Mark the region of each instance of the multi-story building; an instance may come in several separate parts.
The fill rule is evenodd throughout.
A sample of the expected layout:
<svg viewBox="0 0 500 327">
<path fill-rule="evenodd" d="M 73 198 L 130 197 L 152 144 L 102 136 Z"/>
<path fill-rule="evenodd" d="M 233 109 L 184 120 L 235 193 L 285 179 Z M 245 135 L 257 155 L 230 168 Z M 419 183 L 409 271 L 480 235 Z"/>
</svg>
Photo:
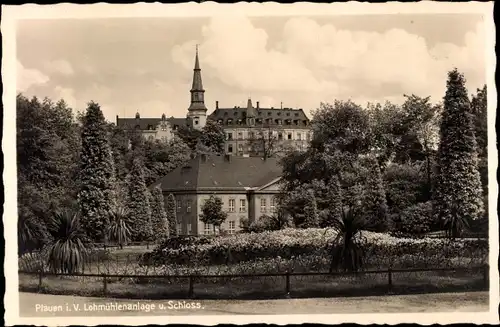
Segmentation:
<svg viewBox="0 0 500 327">
<path fill-rule="evenodd" d="M 255 108 L 250 98 L 248 100 L 246 108 L 235 107 L 231 108 L 219 108 L 218 101 L 216 103 L 216 110 L 208 117 L 223 126 L 226 134 L 226 153 L 240 155 L 256 155 L 260 156 L 265 155 L 270 156 L 283 150 L 290 147 L 301 149 L 305 149 L 311 136 L 310 127 L 310 122 L 306 115 L 302 109 L 282 108 L 261 108 L 258 101 Z"/>
<path fill-rule="evenodd" d="M 252 221 L 265 214 L 269 215 L 273 213 L 277 205 L 275 196 L 279 193 L 278 183 L 280 179 L 281 169 L 276 159 L 270 157 L 266 160 L 256 157 L 243 157 L 226 155 L 222 156 L 212 155 L 200 155 L 174 170 L 150 186 L 151 188 L 160 185 L 166 202 L 168 194 L 175 195 L 179 234 L 192 235 L 213 234 L 213 226 L 201 222 L 199 217 L 202 212 L 202 204 L 212 195 L 222 198 L 223 209 L 228 215 L 226 221 L 222 224 L 221 228 L 231 234 L 239 231 L 242 217 Z"/>
<path fill-rule="evenodd" d="M 227 154 L 248 156 L 250 155 L 269 156 L 291 146 L 300 149 L 306 146 L 311 135 L 310 122 L 303 109 L 281 108 L 261 108 L 258 101 L 255 108 L 249 98 L 246 108 L 235 107 L 229 108 L 219 108 L 219 100 L 215 104 L 215 110 L 207 117 L 207 108 L 204 101 L 205 92 L 202 81 L 198 50 L 196 51 L 192 86 L 190 92 L 191 96 L 186 118 L 167 118 L 164 113 L 161 118 L 141 118 L 138 112 L 134 118 L 124 118 L 116 117 L 116 124 L 126 129 L 134 129 L 140 131 L 146 138 L 155 139 L 171 139 L 179 127 L 186 126 L 202 130 L 208 118 L 222 125 L 226 134 L 227 141 L 225 146 Z"/>
</svg>

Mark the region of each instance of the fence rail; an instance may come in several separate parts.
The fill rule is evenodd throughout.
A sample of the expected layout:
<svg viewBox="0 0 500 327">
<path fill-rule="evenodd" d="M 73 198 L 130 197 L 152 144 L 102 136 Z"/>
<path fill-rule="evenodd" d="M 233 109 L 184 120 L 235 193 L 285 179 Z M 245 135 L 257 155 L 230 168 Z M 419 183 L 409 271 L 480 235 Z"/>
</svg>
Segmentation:
<svg viewBox="0 0 500 327">
<path fill-rule="evenodd" d="M 189 298 L 193 298 L 196 281 L 208 278 L 220 279 L 235 278 L 272 277 L 280 277 L 284 278 L 285 290 L 285 295 L 289 296 L 291 289 L 291 277 L 304 276 L 355 276 L 371 274 L 387 274 L 387 290 L 390 291 L 393 286 L 393 274 L 398 273 L 429 272 L 463 272 L 480 271 L 482 274 L 482 279 L 486 287 L 488 285 L 489 271 L 489 264 L 480 266 L 465 267 L 429 268 L 403 269 L 372 270 L 353 272 L 292 272 L 249 274 L 235 274 L 203 275 L 199 274 L 183 275 L 142 275 L 112 274 L 60 273 L 56 273 L 41 271 L 29 271 L 19 270 L 18 274 L 34 275 L 38 276 L 38 291 L 42 290 L 42 282 L 44 277 L 54 276 L 79 277 L 92 277 L 103 278 L 103 294 L 106 295 L 107 291 L 107 286 L 110 279 L 117 278 L 150 279 L 187 279 L 189 283 L 188 294 Z"/>
</svg>

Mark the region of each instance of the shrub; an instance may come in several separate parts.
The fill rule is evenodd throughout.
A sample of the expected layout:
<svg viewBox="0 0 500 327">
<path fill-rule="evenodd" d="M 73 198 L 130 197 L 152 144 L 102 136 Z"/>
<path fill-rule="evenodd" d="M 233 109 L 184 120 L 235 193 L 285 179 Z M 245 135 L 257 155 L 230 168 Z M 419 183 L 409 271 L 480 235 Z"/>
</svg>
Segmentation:
<svg viewBox="0 0 500 327">
<path fill-rule="evenodd" d="M 420 203 L 410 207 L 402 211 L 399 215 L 395 215 L 394 218 L 393 225 L 396 231 L 406 235 L 420 236 L 431 231 L 431 228 L 434 224 L 432 212 L 432 203 L 430 202 Z"/>
<path fill-rule="evenodd" d="M 176 264 L 195 266 L 204 266 L 224 264 L 234 264 L 244 262 L 254 262 L 261 259 L 280 257 L 284 259 L 301 256 L 317 256 L 326 259 L 331 258 L 331 240 L 336 238 L 337 233 L 331 229 L 285 229 L 278 231 L 267 231 L 260 233 L 239 234 L 222 237 L 197 237 L 193 236 L 170 239 L 142 257 L 142 263 L 155 265 Z M 477 263 L 487 259 L 488 247 L 488 240 L 464 239 L 458 239 L 452 242 L 445 239 L 422 238 L 418 239 L 393 237 L 387 234 L 363 231 L 356 235 L 356 239 L 365 259 L 364 267 L 374 267 L 381 268 L 400 265 L 403 259 L 408 267 L 433 266 L 449 266 L 458 260 L 472 260 Z"/>
</svg>

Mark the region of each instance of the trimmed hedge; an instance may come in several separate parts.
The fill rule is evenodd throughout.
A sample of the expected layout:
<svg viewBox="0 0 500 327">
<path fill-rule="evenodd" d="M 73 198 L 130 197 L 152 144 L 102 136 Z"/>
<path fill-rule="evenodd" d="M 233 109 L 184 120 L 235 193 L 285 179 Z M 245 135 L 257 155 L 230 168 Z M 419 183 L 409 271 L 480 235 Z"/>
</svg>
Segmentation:
<svg viewBox="0 0 500 327">
<path fill-rule="evenodd" d="M 285 229 L 278 231 L 269 231 L 260 233 L 240 234 L 222 237 L 194 237 L 189 240 L 193 242 L 170 239 L 159 246 L 153 251 L 144 255 L 141 260 L 143 264 L 152 265 L 174 264 L 185 265 L 210 265 L 231 264 L 268 258 L 277 258 L 288 259 L 311 255 L 320 258 L 328 258 L 331 249 L 330 245 L 336 234 L 332 229 Z M 365 260 L 371 266 L 383 267 L 394 266 L 401 266 L 412 267 L 412 262 L 419 266 L 440 266 L 449 265 L 456 261 L 468 260 L 475 263 L 487 261 L 488 249 L 488 240 L 460 239 L 453 241 L 445 239 L 426 238 L 418 239 L 393 237 L 387 234 L 370 232 L 362 232 L 358 239 L 365 255 Z"/>
</svg>

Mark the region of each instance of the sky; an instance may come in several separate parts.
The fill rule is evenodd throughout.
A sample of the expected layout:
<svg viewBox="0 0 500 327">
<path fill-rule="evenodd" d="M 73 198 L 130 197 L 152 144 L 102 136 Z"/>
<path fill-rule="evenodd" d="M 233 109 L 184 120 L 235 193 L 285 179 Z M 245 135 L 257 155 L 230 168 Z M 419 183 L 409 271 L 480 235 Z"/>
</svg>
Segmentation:
<svg viewBox="0 0 500 327">
<path fill-rule="evenodd" d="M 363 106 L 368 102 L 385 102 L 403 103 L 405 94 L 430 96 L 433 103 L 441 101 L 445 91 L 447 72 L 455 67 L 465 75 L 469 94 L 486 83 L 484 22 L 479 14 L 401 14 L 397 15 L 337 16 L 263 16 L 259 17 L 227 16 L 181 18 L 123 18 L 19 20 L 16 31 L 17 91 L 29 96 L 48 97 L 54 100 L 62 98 L 76 111 L 83 111 L 90 100 L 99 103 L 107 119 L 115 122 L 116 116 L 133 117 L 137 111 L 143 117 L 160 117 L 164 112 L 167 116 L 185 117 L 189 104 L 196 43 L 198 44 L 206 104 L 210 112 L 214 111 L 216 99 L 221 107 L 245 106 L 248 98 L 264 107 L 282 107 L 303 108 L 308 116 L 322 103 L 350 99 Z"/>
</svg>

